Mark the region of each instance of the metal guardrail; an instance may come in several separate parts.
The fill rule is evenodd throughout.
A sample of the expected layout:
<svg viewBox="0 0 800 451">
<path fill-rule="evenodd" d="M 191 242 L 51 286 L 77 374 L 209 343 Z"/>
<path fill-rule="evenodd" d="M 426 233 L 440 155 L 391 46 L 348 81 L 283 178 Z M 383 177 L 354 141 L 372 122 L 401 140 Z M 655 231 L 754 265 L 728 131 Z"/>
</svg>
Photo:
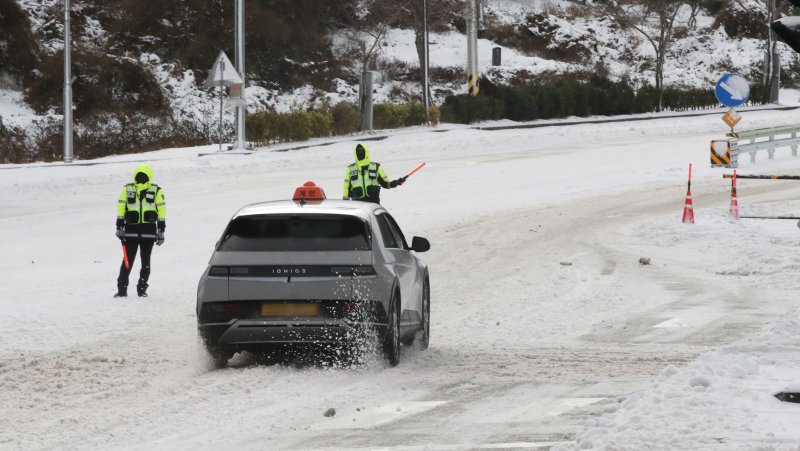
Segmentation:
<svg viewBox="0 0 800 451">
<path fill-rule="evenodd" d="M 734 140 L 731 144 L 731 162 L 733 167 L 738 164 L 738 156 L 745 153 L 749 154 L 751 163 L 755 163 L 756 159 L 756 153 L 761 150 L 768 150 L 768 159 L 773 160 L 776 148 L 790 147 L 792 151 L 792 156 L 797 156 L 797 149 L 800 144 L 800 125 L 793 126 L 788 126 L 760 129 L 729 134 L 727 135 Z M 749 143 L 742 143 L 741 140 L 749 140 Z"/>
</svg>

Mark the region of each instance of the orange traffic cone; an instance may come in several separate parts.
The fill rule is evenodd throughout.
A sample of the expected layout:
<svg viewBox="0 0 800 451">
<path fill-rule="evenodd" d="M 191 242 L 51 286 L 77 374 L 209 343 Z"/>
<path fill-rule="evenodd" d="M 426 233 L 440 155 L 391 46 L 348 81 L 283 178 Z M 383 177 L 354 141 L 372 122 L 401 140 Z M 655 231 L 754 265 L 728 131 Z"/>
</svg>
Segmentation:
<svg viewBox="0 0 800 451">
<path fill-rule="evenodd" d="M 736 173 L 735 169 L 732 180 L 731 197 L 731 201 L 729 211 L 729 217 L 735 220 L 740 220 L 737 196 L 736 179 Z"/>
<path fill-rule="evenodd" d="M 686 197 L 685 205 L 682 222 L 686 224 L 687 223 L 694 224 L 694 217 L 692 199 L 691 191 L 689 190 Z"/>
<path fill-rule="evenodd" d="M 689 175 L 686 200 L 685 201 L 685 205 L 682 222 L 685 223 L 694 224 L 694 217 L 692 200 L 691 189 L 691 176 L 692 166 L 690 163 L 689 168 Z"/>
</svg>

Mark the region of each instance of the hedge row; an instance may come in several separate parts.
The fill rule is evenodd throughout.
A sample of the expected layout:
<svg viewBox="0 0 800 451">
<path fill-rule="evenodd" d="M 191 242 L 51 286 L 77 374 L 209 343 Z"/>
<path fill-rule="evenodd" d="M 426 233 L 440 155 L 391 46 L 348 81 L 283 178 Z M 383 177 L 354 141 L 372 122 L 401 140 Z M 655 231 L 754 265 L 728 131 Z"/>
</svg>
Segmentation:
<svg viewBox="0 0 800 451">
<path fill-rule="evenodd" d="M 25 154 L 27 147 L 25 141 L 25 136 L 24 132 L 18 129 L 5 127 L 1 116 L 0 119 L 0 164 L 15 163 L 22 162 L 19 157 Z"/>
<path fill-rule="evenodd" d="M 655 112 L 659 103 L 656 89 L 646 84 L 637 91 L 625 80 L 615 82 L 603 77 L 596 76 L 587 81 L 580 81 L 572 79 L 562 79 L 553 82 L 520 86 L 496 86 L 487 81 L 482 83 L 480 94 L 475 97 L 464 95 L 450 96 L 446 99 L 441 112 L 443 122 L 467 123 L 484 120 L 508 119 L 518 121 L 559 118 L 573 116 L 584 117 L 594 115 L 616 115 Z M 664 110 L 681 111 L 720 107 L 713 90 L 690 88 L 669 87 L 663 90 L 662 105 Z M 751 99 L 760 99 L 762 88 L 753 85 Z"/>
<path fill-rule="evenodd" d="M 215 125 L 187 121 L 179 122 L 167 117 L 142 114 L 104 113 L 75 118 L 74 152 L 76 157 L 82 159 L 93 159 L 113 154 L 134 153 L 168 147 L 197 145 L 216 141 L 218 137 Z M 351 134 L 359 130 L 359 113 L 354 105 L 343 103 L 335 106 L 308 111 L 298 109 L 288 113 L 279 113 L 264 111 L 248 115 L 246 125 L 247 140 L 262 145 L 283 142 L 308 140 L 309 138 Z M 45 116 L 24 129 L 5 125 L 0 119 L 0 164 L 11 163 L 27 163 L 37 161 L 56 161 L 63 158 L 63 127 L 61 119 L 55 116 Z M 424 107 L 417 102 L 402 105 L 386 104 L 374 105 L 374 127 L 378 129 L 420 125 L 428 122 Z M 231 140 L 233 133 L 232 127 L 225 126 L 223 140 Z M 431 123 L 438 123 L 438 109 L 431 108 Z"/>
<path fill-rule="evenodd" d="M 196 125 L 188 122 L 178 123 L 168 118 L 136 114 L 118 114 L 106 113 L 75 120 L 73 142 L 74 155 L 81 160 L 94 159 L 116 154 L 137 153 L 171 147 L 197 145 L 209 142 L 207 138 L 198 133 Z M 63 158 L 63 120 L 56 116 L 43 116 L 24 128 L 4 125 L 0 120 L 0 164 L 9 163 L 28 163 L 40 161 L 56 161 Z"/>
<path fill-rule="evenodd" d="M 263 111 L 248 115 L 246 121 L 246 132 L 248 140 L 258 145 L 306 140 L 311 138 L 344 135 L 357 132 L 360 126 L 360 114 L 354 105 L 347 103 L 341 103 L 331 107 L 327 106 L 317 109 L 308 111 L 298 108 L 286 113 Z M 398 104 L 376 104 L 373 109 L 373 127 L 377 129 L 396 128 L 426 124 L 429 120 L 424 106 L 420 103 Z M 438 109 L 432 108 L 430 112 L 430 122 L 438 123 Z"/>
</svg>

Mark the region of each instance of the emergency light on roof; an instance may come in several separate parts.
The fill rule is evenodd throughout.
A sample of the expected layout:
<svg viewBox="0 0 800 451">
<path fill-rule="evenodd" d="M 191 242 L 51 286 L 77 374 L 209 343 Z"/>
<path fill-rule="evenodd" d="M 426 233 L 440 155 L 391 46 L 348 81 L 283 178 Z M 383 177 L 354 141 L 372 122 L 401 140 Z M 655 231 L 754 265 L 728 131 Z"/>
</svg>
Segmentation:
<svg viewBox="0 0 800 451">
<path fill-rule="evenodd" d="M 300 202 L 315 200 L 313 201 L 318 201 L 325 200 L 326 198 L 324 191 L 321 187 L 319 187 L 312 181 L 308 181 L 296 189 L 292 199 L 295 201 L 302 201 Z"/>
</svg>

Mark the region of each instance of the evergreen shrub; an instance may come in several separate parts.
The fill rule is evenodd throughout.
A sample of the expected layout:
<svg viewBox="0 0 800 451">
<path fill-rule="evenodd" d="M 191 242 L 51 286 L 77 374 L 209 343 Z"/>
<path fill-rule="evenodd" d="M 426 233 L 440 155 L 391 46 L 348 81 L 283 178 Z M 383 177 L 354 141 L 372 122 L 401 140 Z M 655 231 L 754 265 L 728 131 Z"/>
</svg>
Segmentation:
<svg viewBox="0 0 800 451">
<path fill-rule="evenodd" d="M 330 111 L 332 122 L 331 131 L 333 135 L 345 135 L 357 131 L 359 127 L 359 122 L 360 116 L 357 107 L 352 104 L 343 102 L 331 107 Z"/>
<path fill-rule="evenodd" d="M 306 140 L 312 138 L 346 135 L 358 131 L 360 115 L 355 106 L 348 103 L 341 103 L 331 107 L 326 105 L 316 110 L 305 110 L 298 108 L 286 113 L 265 110 L 248 115 L 246 121 L 246 132 L 248 140 L 261 146 L 270 144 Z M 424 105 L 418 102 L 404 104 L 378 104 L 374 106 L 373 117 L 374 129 L 395 128 L 426 124 L 428 119 Z M 438 109 L 432 109 L 436 122 L 438 123 Z"/>
<path fill-rule="evenodd" d="M 386 129 L 406 127 L 426 124 L 428 120 L 427 112 L 423 104 L 418 102 L 413 102 L 404 104 L 395 104 L 387 103 L 375 105 L 373 109 L 373 127 L 376 129 Z"/>
<path fill-rule="evenodd" d="M 497 86 L 486 80 L 482 81 L 480 94 L 474 98 L 466 94 L 447 97 L 441 110 L 442 120 L 447 122 L 468 123 L 487 120 L 506 119 L 518 121 L 559 118 L 574 116 L 583 117 L 594 115 L 607 116 L 651 112 L 656 111 L 658 104 L 658 94 L 652 86 L 644 85 L 637 92 L 627 80 L 613 81 L 601 76 L 593 76 L 587 81 L 566 78 L 517 86 Z M 712 89 L 670 87 L 663 90 L 662 109 L 677 111 L 711 108 L 719 106 Z"/>
<path fill-rule="evenodd" d="M 19 163 L 27 161 L 26 154 L 25 135 L 23 131 L 12 127 L 6 127 L 0 116 L 0 164 Z"/>
</svg>

